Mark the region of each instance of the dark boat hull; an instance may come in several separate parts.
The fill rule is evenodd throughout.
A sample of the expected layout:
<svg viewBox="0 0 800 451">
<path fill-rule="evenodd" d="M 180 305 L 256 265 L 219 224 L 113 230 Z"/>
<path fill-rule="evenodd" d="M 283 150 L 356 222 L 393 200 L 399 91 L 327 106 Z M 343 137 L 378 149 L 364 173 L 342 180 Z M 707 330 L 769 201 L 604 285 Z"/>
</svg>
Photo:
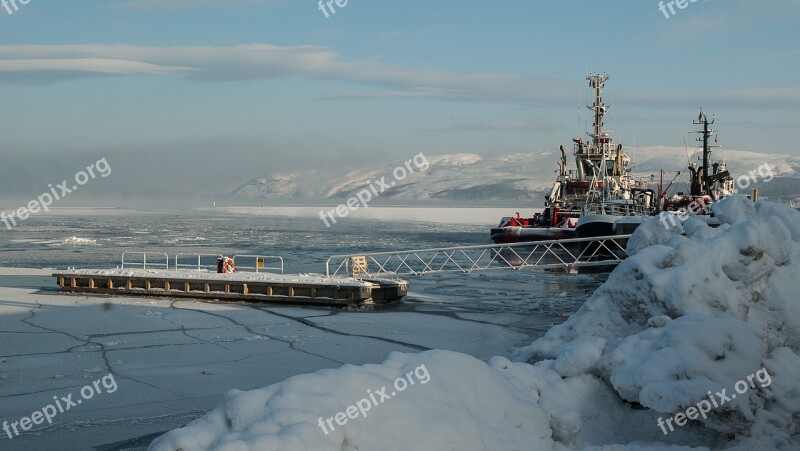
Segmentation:
<svg viewBox="0 0 800 451">
<path fill-rule="evenodd" d="M 576 238 L 590 238 L 614 235 L 614 222 L 621 217 L 617 216 L 609 215 L 589 215 L 581 218 L 576 227 Z"/>
<path fill-rule="evenodd" d="M 491 229 L 491 238 L 494 243 L 499 244 L 506 244 L 522 242 L 530 242 L 554 240 L 573 238 L 575 237 L 575 229 L 551 227 L 498 227 Z"/>
</svg>

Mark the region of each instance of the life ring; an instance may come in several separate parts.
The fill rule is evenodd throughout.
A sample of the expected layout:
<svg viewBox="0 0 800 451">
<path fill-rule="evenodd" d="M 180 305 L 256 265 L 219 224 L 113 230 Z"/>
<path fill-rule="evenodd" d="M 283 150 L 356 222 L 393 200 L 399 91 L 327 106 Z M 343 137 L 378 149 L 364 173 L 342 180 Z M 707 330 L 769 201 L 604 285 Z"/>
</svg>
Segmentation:
<svg viewBox="0 0 800 451">
<path fill-rule="evenodd" d="M 225 257 L 222 262 L 222 273 L 233 273 L 236 271 L 235 267 L 235 263 L 234 260 L 228 257 Z"/>
</svg>

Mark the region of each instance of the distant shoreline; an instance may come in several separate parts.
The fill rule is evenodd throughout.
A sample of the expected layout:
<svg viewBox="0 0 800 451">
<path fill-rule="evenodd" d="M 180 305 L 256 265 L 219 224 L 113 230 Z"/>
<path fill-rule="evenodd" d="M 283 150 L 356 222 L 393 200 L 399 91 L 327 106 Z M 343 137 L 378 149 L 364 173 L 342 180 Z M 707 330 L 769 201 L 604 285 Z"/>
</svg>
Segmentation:
<svg viewBox="0 0 800 451">
<path fill-rule="evenodd" d="M 489 227 L 496 225 L 504 216 L 514 216 L 518 211 L 521 216 L 529 216 L 543 209 L 532 207 L 478 207 L 451 205 L 382 205 L 356 209 L 349 213 L 345 221 L 362 220 L 383 220 L 407 222 L 429 222 L 449 224 L 471 224 Z M 232 215 L 306 218 L 319 221 L 319 212 L 336 208 L 338 204 L 331 203 L 325 204 L 248 205 L 190 208 L 175 210 L 160 209 L 156 210 L 110 207 L 65 207 L 53 208 L 48 212 L 37 213 L 34 217 L 85 216 L 183 215 L 195 215 L 218 216 Z"/>
</svg>

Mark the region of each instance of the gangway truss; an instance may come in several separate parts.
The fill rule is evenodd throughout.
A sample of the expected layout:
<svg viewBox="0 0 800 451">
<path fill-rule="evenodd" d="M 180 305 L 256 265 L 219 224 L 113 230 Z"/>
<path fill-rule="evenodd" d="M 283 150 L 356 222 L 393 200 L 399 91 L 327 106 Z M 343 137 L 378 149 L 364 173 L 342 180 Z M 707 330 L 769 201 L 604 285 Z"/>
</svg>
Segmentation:
<svg viewBox="0 0 800 451">
<path fill-rule="evenodd" d="M 326 276 L 331 277 L 349 275 L 360 278 L 366 278 L 382 276 L 418 276 L 426 274 L 455 272 L 468 273 L 476 271 L 499 270 L 505 269 L 518 270 L 528 268 L 532 269 L 571 270 L 586 267 L 613 266 L 618 265 L 627 257 L 626 244 L 631 235 L 617 235 L 611 236 L 503 244 L 464 246 L 358 254 L 332 255 L 326 262 Z"/>
</svg>

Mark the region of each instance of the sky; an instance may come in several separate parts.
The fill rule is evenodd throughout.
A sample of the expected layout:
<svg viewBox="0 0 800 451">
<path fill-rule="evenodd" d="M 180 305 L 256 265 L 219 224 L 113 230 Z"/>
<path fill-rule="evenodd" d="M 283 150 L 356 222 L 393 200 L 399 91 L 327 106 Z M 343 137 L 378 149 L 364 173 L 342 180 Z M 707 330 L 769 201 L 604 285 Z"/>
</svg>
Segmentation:
<svg viewBox="0 0 800 451">
<path fill-rule="evenodd" d="M 89 183 L 76 199 L 197 197 L 232 189 L 255 176 L 313 168 L 335 170 L 404 160 L 422 151 L 428 154 L 475 153 L 485 157 L 554 149 L 584 132 L 590 120 L 585 77 L 590 72 L 609 72 L 605 101 L 612 106 L 606 125 L 625 146 L 683 146 L 700 109 L 716 116 L 721 146 L 732 149 L 797 155 L 800 151 L 790 144 L 800 119 L 798 0 L 686 0 L 685 9 L 647 0 L 370 1 L 352 0 L 328 7 L 312 0 L 29 0 L 27 4 L 10 3 L 0 13 L 0 197 L 29 198 L 103 157 L 115 172 L 102 183 Z"/>
</svg>

